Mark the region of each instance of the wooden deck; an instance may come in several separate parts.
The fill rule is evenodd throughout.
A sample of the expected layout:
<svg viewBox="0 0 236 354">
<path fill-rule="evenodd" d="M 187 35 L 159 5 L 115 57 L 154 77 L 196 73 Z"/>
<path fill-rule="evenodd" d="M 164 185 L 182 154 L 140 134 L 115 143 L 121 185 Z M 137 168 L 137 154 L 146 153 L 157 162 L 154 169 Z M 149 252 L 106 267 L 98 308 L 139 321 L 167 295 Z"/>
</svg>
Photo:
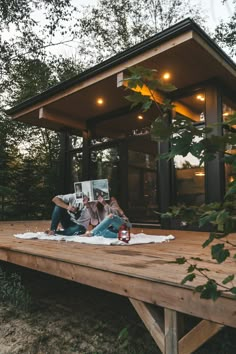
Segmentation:
<svg viewBox="0 0 236 354">
<path fill-rule="evenodd" d="M 0 222 L 0 260 L 16 264 L 108 291 L 128 297 L 150 332 L 162 352 L 168 354 L 178 353 L 183 354 L 191 353 L 221 329 L 224 325 L 236 328 L 236 301 L 229 296 L 222 297 L 216 301 L 200 299 L 199 294 L 193 292 L 193 287 L 205 282 L 200 276 L 192 283 L 182 286 L 181 281 L 186 274 L 186 267 L 171 263 L 178 257 L 200 257 L 203 261 L 198 263 L 210 270 L 209 275 L 220 282 L 228 275 L 236 273 L 235 261 L 229 260 L 220 265 L 216 264 L 210 257 L 210 248 L 203 249 L 201 245 L 208 235 L 206 233 L 155 229 L 143 230 L 146 234 L 161 235 L 173 234 L 176 239 L 167 243 L 126 246 L 104 246 L 80 244 L 74 242 L 31 240 L 17 239 L 12 235 L 29 231 L 44 231 L 50 223 L 46 221 L 26 221 L 24 222 Z M 189 332 L 182 335 L 178 321 L 179 313 L 193 315 L 203 320 Z M 141 231 L 140 229 L 132 229 L 134 233 Z M 236 234 L 231 237 L 236 243 Z"/>
</svg>

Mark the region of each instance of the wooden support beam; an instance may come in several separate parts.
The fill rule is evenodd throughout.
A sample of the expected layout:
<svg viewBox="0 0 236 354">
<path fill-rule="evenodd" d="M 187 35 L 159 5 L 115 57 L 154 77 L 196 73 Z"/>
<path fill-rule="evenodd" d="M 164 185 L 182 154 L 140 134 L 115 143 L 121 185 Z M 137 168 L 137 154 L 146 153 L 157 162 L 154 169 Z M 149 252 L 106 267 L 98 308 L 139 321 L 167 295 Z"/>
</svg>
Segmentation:
<svg viewBox="0 0 236 354">
<path fill-rule="evenodd" d="M 132 298 L 129 298 L 130 301 L 152 336 L 162 353 L 164 353 L 164 326 L 163 315 L 158 311 L 158 307 L 136 300 Z"/>
<path fill-rule="evenodd" d="M 85 124 L 83 124 L 83 123 L 70 117 L 64 116 L 55 112 L 50 111 L 46 109 L 43 107 L 42 106 L 39 110 L 39 119 L 43 119 L 61 124 L 65 126 L 66 127 L 68 127 L 81 130 L 85 129 Z"/>
<path fill-rule="evenodd" d="M 212 322 L 205 320 L 203 320 L 197 325 L 182 338 L 179 342 L 179 354 L 190 354 L 197 350 L 198 348 L 213 336 L 217 333 L 224 327 L 223 325 Z"/>
<path fill-rule="evenodd" d="M 177 312 L 173 310 L 166 308 L 164 309 L 165 325 L 165 349 L 164 354 L 178 354 L 178 335 Z"/>
</svg>

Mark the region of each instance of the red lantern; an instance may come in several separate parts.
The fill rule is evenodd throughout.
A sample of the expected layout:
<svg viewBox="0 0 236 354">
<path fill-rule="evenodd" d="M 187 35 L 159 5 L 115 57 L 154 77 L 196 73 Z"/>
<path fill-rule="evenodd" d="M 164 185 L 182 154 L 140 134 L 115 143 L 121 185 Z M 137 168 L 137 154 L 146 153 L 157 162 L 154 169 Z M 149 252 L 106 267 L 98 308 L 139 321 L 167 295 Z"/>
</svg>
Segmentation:
<svg viewBox="0 0 236 354">
<path fill-rule="evenodd" d="M 128 224 L 122 224 L 119 229 L 118 234 L 118 239 L 121 241 L 128 243 L 130 239 L 130 228 L 126 225 Z"/>
</svg>

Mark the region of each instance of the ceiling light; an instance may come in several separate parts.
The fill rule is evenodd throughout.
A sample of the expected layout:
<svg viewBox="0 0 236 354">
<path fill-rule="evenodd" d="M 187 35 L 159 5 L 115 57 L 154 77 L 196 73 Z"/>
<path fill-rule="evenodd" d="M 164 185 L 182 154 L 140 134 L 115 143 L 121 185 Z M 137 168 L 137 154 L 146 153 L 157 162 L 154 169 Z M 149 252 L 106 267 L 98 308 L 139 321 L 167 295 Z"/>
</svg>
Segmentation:
<svg viewBox="0 0 236 354">
<path fill-rule="evenodd" d="M 97 97 L 96 103 L 99 105 L 103 105 L 104 103 L 104 99 L 100 97 L 98 99 Z"/>
<path fill-rule="evenodd" d="M 163 74 L 163 79 L 165 80 L 169 80 L 171 76 L 169 72 L 167 72 Z"/>
<path fill-rule="evenodd" d="M 195 176 L 205 176 L 205 173 L 200 171 L 199 172 L 195 172 Z"/>
<path fill-rule="evenodd" d="M 138 115 L 137 117 L 139 120 L 143 120 L 143 116 L 142 115 Z"/>
<path fill-rule="evenodd" d="M 203 95 L 199 94 L 196 96 L 197 99 L 201 101 L 205 101 L 205 97 Z"/>
</svg>

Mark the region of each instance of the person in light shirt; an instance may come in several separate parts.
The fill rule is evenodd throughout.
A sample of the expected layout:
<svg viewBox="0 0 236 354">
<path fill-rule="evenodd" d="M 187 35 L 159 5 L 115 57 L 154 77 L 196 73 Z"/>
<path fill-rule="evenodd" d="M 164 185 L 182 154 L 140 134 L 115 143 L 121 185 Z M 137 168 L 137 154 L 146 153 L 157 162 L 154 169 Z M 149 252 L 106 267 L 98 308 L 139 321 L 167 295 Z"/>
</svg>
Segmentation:
<svg viewBox="0 0 236 354">
<path fill-rule="evenodd" d="M 69 236 L 78 235 L 84 234 L 88 228 L 91 220 L 91 215 L 86 205 L 88 201 L 87 197 L 83 197 L 83 203 L 77 204 L 76 200 L 76 196 L 75 192 L 70 194 L 60 195 L 55 196 L 52 201 L 55 205 L 52 213 L 50 230 L 45 232 L 49 235 L 54 235 L 56 234 Z M 61 223 L 62 229 L 58 229 L 59 224 Z"/>
</svg>

